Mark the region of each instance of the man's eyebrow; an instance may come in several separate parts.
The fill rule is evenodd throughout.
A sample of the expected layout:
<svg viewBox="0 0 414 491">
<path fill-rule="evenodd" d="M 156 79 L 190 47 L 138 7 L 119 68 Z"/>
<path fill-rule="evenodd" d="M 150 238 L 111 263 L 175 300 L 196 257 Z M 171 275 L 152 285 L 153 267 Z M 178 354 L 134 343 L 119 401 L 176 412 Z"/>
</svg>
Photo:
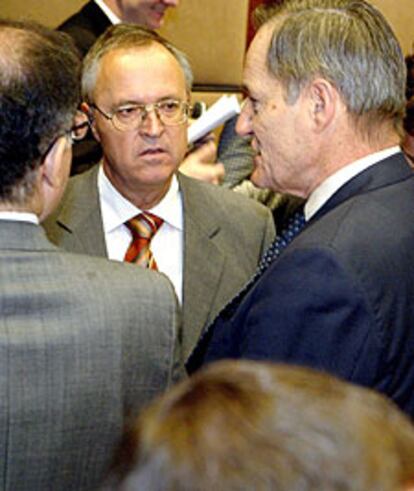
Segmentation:
<svg viewBox="0 0 414 491">
<path fill-rule="evenodd" d="M 116 108 L 121 107 L 127 105 L 144 105 L 148 103 L 144 101 L 130 100 L 122 100 L 117 102 L 112 106 Z M 182 98 L 177 96 L 178 95 L 167 95 L 160 98 L 153 102 L 161 102 L 169 100 L 179 100 L 179 101 L 183 100 Z"/>
</svg>

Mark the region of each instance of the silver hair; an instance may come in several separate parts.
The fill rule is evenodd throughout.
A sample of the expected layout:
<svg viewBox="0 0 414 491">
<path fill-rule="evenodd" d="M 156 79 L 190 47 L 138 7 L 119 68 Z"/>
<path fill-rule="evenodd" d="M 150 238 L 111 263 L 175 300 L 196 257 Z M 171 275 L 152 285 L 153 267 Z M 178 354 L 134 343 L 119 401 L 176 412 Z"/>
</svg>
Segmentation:
<svg viewBox="0 0 414 491">
<path fill-rule="evenodd" d="M 274 22 L 275 28 L 269 48 L 267 60 L 269 70 L 285 89 L 287 100 L 293 102 L 298 96 L 302 88 L 316 77 L 322 77 L 331 82 L 339 92 L 350 114 L 357 123 L 362 118 L 367 124 L 367 129 L 377 122 L 392 121 L 396 129 L 400 130 L 405 108 L 405 98 L 404 93 L 406 74 L 404 59 L 400 46 L 389 24 L 377 9 L 363 0 L 288 0 L 267 23 Z"/>
<path fill-rule="evenodd" d="M 93 102 L 93 94 L 97 79 L 102 59 L 109 52 L 120 49 L 132 49 L 150 45 L 155 43 L 161 45 L 171 53 L 178 62 L 184 73 L 187 91 L 190 92 L 193 84 L 193 75 L 191 67 L 186 55 L 157 33 L 144 27 L 133 24 L 124 23 L 112 26 L 99 37 L 87 54 L 83 62 L 82 85 L 82 96 L 85 101 L 89 103 Z"/>
</svg>

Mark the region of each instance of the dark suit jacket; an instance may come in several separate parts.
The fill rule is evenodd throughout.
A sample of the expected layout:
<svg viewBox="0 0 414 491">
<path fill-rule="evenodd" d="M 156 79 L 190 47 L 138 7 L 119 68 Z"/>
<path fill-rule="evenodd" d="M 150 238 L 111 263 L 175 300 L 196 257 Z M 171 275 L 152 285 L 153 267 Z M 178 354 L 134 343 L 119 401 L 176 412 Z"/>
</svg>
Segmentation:
<svg viewBox="0 0 414 491">
<path fill-rule="evenodd" d="M 83 58 L 99 36 L 112 24 L 109 19 L 95 2 L 89 1 L 81 10 L 71 16 L 58 27 L 58 30 L 65 32 L 72 37 Z M 100 160 L 102 156 L 101 147 L 89 130 L 87 136 L 73 148 L 73 155 L 71 173 L 72 175 L 80 173 L 88 169 Z"/>
<path fill-rule="evenodd" d="M 178 174 L 183 199 L 184 211 L 184 260 L 183 283 L 183 350 L 185 359 L 194 347 L 203 326 L 212 321 L 219 311 L 247 281 L 253 273 L 262 254 L 274 237 L 274 225 L 270 211 L 263 206 L 234 192 Z M 44 224 L 51 241 L 67 250 L 106 257 L 107 253 L 97 187 L 97 166 L 89 171 L 71 179 L 60 207 L 55 214 Z"/>
<path fill-rule="evenodd" d="M 128 415 L 133 414 L 168 387 L 171 380 L 176 333 L 176 300 L 170 284 L 163 276 L 128 265 L 69 253 L 59 250 L 48 241 L 41 227 L 29 223 L 0 220 L 0 229 L 0 389 L 0 490 L 5 491 L 91 491 L 98 488 L 105 475 L 115 446 L 120 438 Z"/>
<path fill-rule="evenodd" d="M 414 416 L 414 177 L 401 153 L 379 163 L 359 174 L 339 190 L 274 262 L 244 298 L 236 312 L 225 318 L 220 316 L 206 331 L 188 364 L 190 373 L 205 363 L 224 358 L 247 358 L 301 364 L 327 371 L 354 382 L 377 389 L 391 397 L 404 410 Z"/>
<path fill-rule="evenodd" d="M 59 26 L 58 29 L 70 35 L 74 40 L 83 57 L 95 41 L 112 23 L 95 2 L 89 1 L 82 9 L 70 17 Z"/>
</svg>

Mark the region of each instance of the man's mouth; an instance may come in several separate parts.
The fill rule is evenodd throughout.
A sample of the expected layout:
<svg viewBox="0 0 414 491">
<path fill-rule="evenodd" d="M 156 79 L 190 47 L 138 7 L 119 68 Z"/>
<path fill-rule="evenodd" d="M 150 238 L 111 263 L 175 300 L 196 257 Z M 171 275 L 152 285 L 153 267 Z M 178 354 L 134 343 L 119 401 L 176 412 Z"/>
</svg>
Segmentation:
<svg viewBox="0 0 414 491">
<path fill-rule="evenodd" d="M 163 153 L 165 153 L 165 151 L 163 148 L 159 147 L 154 147 L 156 148 L 148 148 L 144 150 L 140 153 L 140 156 L 144 156 L 159 155 Z"/>
<path fill-rule="evenodd" d="M 159 7 L 155 7 L 152 9 L 154 14 L 159 18 L 162 19 L 164 17 L 166 10 L 166 8 L 162 6 L 161 8 Z"/>
</svg>

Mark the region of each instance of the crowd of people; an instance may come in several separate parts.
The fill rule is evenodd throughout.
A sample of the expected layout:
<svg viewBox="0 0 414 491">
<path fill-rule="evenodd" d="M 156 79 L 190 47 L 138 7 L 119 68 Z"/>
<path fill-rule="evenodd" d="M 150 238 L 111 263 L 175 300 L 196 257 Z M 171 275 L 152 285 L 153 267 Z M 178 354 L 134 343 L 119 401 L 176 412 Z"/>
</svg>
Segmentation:
<svg viewBox="0 0 414 491">
<path fill-rule="evenodd" d="M 414 201 L 414 177 L 409 152 L 411 93 L 410 65 L 385 17 L 368 0 L 292 0 L 264 2 L 255 12 L 257 32 L 247 51 L 243 76 L 246 97 L 239 118 L 231 123 L 230 146 L 249 145 L 250 171 L 240 179 L 278 199 L 278 207 L 269 207 L 221 183 L 226 165 L 216 164 L 216 146 L 210 135 L 189 151 L 186 137 L 191 111 L 192 70 L 184 53 L 157 33 L 168 7 L 178 7 L 179 0 L 91 1 L 55 31 L 30 22 L 0 20 L 0 265 L 3 279 L 0 288 L 0 455 L 0 488 L 6 491 L 139 491 L 403 491 L 414 490 L 414 329 L 414 222 L 410 216 Z M 73 142 L 94 137 L 99 158 L 70 179 Z"/>
</svg>

